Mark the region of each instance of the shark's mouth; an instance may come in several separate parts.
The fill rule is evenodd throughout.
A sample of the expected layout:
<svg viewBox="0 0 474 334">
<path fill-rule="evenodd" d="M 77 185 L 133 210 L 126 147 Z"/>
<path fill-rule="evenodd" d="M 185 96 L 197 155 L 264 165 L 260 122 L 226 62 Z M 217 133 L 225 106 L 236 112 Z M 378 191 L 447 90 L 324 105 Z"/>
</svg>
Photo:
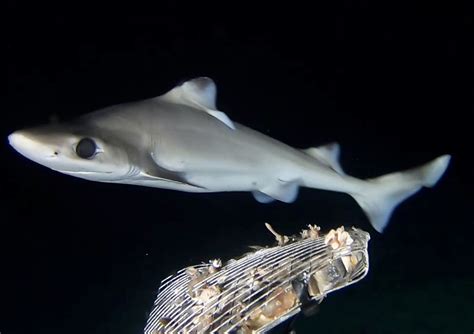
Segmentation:
<svg viewBox="0 0 474 334">
<path fill-rule="evenodd" d="M 62 173 L 73 174 L 84 175 L 101 174 L 111 174 L 114 172 L 107 171 L 101 172 L 103 171 L 93 171 L 95 172 L 89 171 L 78 171 L 64 170 L 54 169 L 57 171 Z"/>
</svg>

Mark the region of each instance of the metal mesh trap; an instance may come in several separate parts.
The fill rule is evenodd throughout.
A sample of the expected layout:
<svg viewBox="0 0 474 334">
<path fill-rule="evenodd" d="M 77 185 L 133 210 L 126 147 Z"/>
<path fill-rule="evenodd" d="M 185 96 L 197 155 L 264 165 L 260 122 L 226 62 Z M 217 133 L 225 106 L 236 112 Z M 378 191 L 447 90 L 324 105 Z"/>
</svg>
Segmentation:
<svg viewBox="0 0 474 334">
<path fill-rule="evenodd" d="M 215 260 L 179 270 L 176 274 L 163 280 L 145 329 L 145 334 L 178 333 L 260 333 L 265 332 L 297 314 L 310 304 L 320 303 L 327 294 L 358 281 L 367 274 L 369 267 L 367 248 L 370 237 L 368 233 L 356 228 L 346 231 L 341 227 L 324 235 L 320 235 L 318 226 L 310 226 L 297 237 L 290 237 L 279 235 L 267 223 L 267 226 L 277 239 L 278 245 L 274 247 L 264 248 L 248 253 L 237 259 L 232 259 L 223 265 L 220 260 Z"/>
</svg>

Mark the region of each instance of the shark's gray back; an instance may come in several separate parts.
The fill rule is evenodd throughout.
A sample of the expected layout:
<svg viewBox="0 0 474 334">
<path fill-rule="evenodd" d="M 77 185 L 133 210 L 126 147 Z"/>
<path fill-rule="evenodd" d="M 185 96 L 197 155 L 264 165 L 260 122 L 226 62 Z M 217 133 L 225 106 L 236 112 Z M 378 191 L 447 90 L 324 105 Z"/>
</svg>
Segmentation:
<svg viewBox="0 0 474 334">
<path fill-rule="evenodd" d="M 129 132 L 128 136 L 134 140 L 133 146 L 137 148 L 136 141 L 140 141 L 152 152 L 157 163 L 163 167 L 176 171 L 205 170 L 245 171 L 257 167 L 261 170 L 263 164 L 269 167 L 276 166 L 280 168 L 285 168 L 285 164 L 297 160 L 314 160 L 301 152 L 261 133 L 234 122 L 235 129 L 230 128 L 220 121 L 210 115 L 192 107 L 163 101 L 158 98 L 146 100 L 109 107 L 88 115 L 83 118 L 98 127 L 112 131 L 125 131 Z"/>
</svg>

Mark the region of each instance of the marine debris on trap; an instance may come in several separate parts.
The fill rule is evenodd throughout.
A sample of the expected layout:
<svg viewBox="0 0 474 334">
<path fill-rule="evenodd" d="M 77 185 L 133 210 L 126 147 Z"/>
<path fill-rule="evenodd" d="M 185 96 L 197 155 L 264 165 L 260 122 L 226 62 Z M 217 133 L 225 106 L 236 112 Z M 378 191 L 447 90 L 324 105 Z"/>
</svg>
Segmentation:
<svg viewBox="0 0 474 334">
<path fill-rule="evenodd" d="M 267 223 L 266 226 L 275 237 L 278 246 L 264 248 L 248 253 L 237 259 L 232 259 L 223 264 L 220 258 L 179 270 L 176 274 L 163 280 L 145 329 L 145 334 L 180 333 L 262 333 L 271 329 L 314 304 L 319 304 L 327 294 L 361 280 L 369 271 L 369 264 L 367 248 L 370 235 L 361 229 L 353 228 L 346 231 L 343 226 L 322 235 L 318 226 L 310 225 L 297 236 L 290 237 L 279 234 Z"/>
</svg>

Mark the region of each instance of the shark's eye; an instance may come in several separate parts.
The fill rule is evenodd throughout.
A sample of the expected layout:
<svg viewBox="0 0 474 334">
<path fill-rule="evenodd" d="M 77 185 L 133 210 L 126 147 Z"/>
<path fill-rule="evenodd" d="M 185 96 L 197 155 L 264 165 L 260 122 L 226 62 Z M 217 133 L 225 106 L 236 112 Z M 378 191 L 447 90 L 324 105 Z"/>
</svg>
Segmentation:
<svg viewBox="0 0 474 334">
<path fill-rule="evenodd" d="M 76 147 L 76 153 L 79 157 L 84 159 L 88 159 L 92 158 L 95 154 L 97 150 L 97 147 L 95 141 L 90 138 L 82 138 L 78 143 Z"/>
</svg>

